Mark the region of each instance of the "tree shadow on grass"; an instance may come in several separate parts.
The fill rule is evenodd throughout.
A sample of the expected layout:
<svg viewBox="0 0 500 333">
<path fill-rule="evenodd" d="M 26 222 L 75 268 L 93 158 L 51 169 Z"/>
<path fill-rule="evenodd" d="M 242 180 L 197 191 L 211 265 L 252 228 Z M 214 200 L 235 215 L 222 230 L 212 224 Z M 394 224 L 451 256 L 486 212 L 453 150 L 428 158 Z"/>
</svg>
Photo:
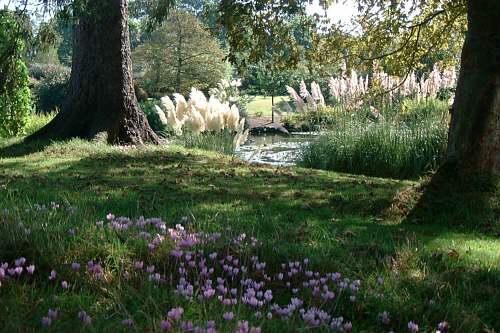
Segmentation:
<svg viewBox="0 0 500 333">
<path fill-rule="evenodd" d="M 432 224 L 445 226 L 460 231 L 473 231 L 491 235 L 500 236 L 500 180 L 498 176 L 487 174 L 472 174 L 465 177 L 459 177 L 452 166 L 445 166 L 436 172 L 428 181 L 421 184 L 415 191 L 418 200 L 408 213 L 404 222 L 411 224 Z"/>
<path fill-rule="evenodd" d="M 2 147 L 0 145 L 0 158 L 8 158 L 21 157 L 29 155 L 35 153 L 43 151 L 46 147 L 50 146 L 53 142 L 49 141 L 28 141 L 24 139 L 20 141 L 8 146 Z"/>
<path fill-rule="evenodd" d="M 22 178 L 9 179 L 10 202 L 14 204 L 31 203 L 67 202 L 77 206 L 77 223 L 95 223 L 90 219 L 102 219 L 110 212 L 119 215 L 134 217 L 142 215 L 149 217 L 159 216 L 172 224 L 186 214 L 196 223 L 196 227 L 208 231 L 219 231 L 231 228 L 234 233 L 244 232 L 256 236 L 265 242 L 262 252 L 270 267 L 277 267 L 285 260 L 297 260 L 308 255 L 315 264 L 325 270 L 335 270 L 365 276 L 381 271 L 397 271 L 395 291 L 409 291 L 413 297 L 387 309 L 395 313 L 401 308 L 418 308 L 417 313 L 424 313 L 427 300 L 435 296 L 437 289 L 446 284 L 451 288 L 439 292 L 446 297 L 454 297 L 454 301 L 443 300 L 456 316 L 463 313 L 455 308 L 467 310 L 466 315 L 471 317 L 478 316 L 487 324 L 495 324 L 494 314 L 498 305 L 490 297 L 497 294 L 498 269 L 471 268 L 467 263 L 450 264 L 454 259 L 439 251 L 417 254 L 411 251 L 459 227 L 461 231 L 474 233 L 479 229 L 485 231 L 498 212 L 491 204 L 492 194 L 498 193 L 494 181 L 474 182 L 469 185 L 444 182 L 440 174 L 422 186 L 414 185 L 414 194 L 421 193 L 417 202 L 411 207 L 403 224 L 382 223 L 377 219 L 395 204 L 393 199 L 409 187 L 405 182 L 300 169 L 275 168 L 266 166 L 255 166 L 221 157 L 208 157 L 196 154 L 155 150 L 146 150 L 127 153 L 113 151 L 93 154 L 69 162 L 63 159 L 44 170 L 15 161 L 8 166 L 24 174 Z M 17 245 L 1 241 L 0 253 L 12 252 L 13 259 L 20 251 L 13 251 Z M 441 320 L 448 310 L 429 311 L 433 320 Z M 410 253 L 417 262 L 405 262 L 406 253 Z M 462 287 L 483 284 L 482 290 Z M 470 309 L 468 304 L 476 304 L 476 309 Z M 420 274 L 427 274 L 423 279 Z"/>
</svg>

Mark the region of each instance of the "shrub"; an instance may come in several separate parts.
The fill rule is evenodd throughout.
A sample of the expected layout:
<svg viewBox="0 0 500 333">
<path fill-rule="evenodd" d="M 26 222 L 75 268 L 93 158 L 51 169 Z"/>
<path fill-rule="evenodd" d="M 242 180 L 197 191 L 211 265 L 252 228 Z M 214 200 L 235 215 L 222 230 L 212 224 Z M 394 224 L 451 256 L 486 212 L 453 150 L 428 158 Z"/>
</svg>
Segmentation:
<svg viewBox="0 0 500 333">
<path fill-rule="evenodd" d="M 31 96 L 29 88 L 28 69 L 20 57 L 24 48 L 24 43 L 19 33 L 19 24 L 14 16 L 11 12 L 4 10 L 0 10 L 0 59 L 3 59 L 0 63 L 0 136 L 10 137 L 22 134 L 26 125 L 31 108 Z"/>
<path fill-rule="evenodd" d="M 313 142 L 304 149 L 301 162 L 304 166 L 350 173 L 356 173 L 383 177 L 404 178 L 416 177 L 436 168 L 442 163 L 446 150 L 448 125 L 446 121 L 430 121 L 414 124 L 380 122 L 354 121 L 347 121 L 336 129 L 321 135 Z"/>
<path fill-rule="evenodd" d="M 31 109 L 31 95 L 29 87 L 28 72 L 26 66 L 20 59 L 16 61 L 14 76 L 10 80 L 9 89 L 0 95 L 0 136 L 10 137 L 23 134 Z"/>
<path fill-rule="evenodd" d="M 36 78 L 40 78 L 41 81 L 36 84 L 34 90 L 36 98 L 37 113 L 48 113 L 62 108 L 67 93 L 70 74 L 70 69 L 62 66 L 46 65 L 36 65 L 31 68 L 32 75 Z"/>
</svg>

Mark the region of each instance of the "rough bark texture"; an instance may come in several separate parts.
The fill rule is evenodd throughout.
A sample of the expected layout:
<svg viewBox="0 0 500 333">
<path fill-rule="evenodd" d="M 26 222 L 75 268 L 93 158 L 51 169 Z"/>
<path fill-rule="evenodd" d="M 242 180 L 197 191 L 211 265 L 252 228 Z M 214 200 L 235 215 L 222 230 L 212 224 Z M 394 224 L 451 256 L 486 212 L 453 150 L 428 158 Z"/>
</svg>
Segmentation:
<svg viewBox="0 0 500 333">
<path fill-rule="evenodd" d="M 468 16 L 468 30 L 462 52 L 460 73 L 453 107 L 449 134 L 448 153 L 448 163 L 458 165 L 459 171 L 467 173 L 473 171 L 500 172 L 500 0 L 468 0 L 467 4 Z"/>
<path fill-rule="evenodd" d="M 140 109 L 136 97 L 133 86 L 131 63 L 127 0 L 88 0 L 85 12 L 79 19 L 79 23 L 75 35 L 72 70 L 69 93 L 64 107 L 54 120 L 39 132 L 34 134 L 32 138 L 64 139 L 74 137 L 92 139 L 105 133 L 109 143 L 130 144 L 140 144 L 148 142 L 158 143 L 158 138 L 150 127 L 144 114 Z"/>
</svg>

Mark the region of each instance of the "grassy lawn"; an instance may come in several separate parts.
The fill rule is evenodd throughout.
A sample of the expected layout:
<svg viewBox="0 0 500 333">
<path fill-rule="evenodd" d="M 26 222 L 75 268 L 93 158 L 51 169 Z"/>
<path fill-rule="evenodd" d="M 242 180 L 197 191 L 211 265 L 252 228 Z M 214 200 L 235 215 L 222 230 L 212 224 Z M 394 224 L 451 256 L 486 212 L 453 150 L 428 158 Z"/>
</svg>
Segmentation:
<svg viewBox="0 0 500 333">
<path fill-rule="evenodd" d="M 254 96 L 251 102 L 247 105 L 248 114 L 251 116 L 271 116 L 271 111 L 272 105 L 270 96 L 264 96 L 258 95 L 260 96 Z M 281 112 L 286 112 L 286 108 L 284 102 L 290 102 L 289 96 L 275 96 L 275 104 Z"/>
<path fill-rule="evenodd" d="M 467 187 L 385 179 L 297 168 L 290 169 L 251 165 L 221 155 L 175 147 L 120 148 L 74 140 L 64 143 L 20 145 L 15 140 L 0 142 L 0 264 L 24 257 L 36 266 L 35 273 L 1 279 L 0 294 L 0 323 L 4 332 L 36 332 L 46 330 L 41 321 L 49 309 L 59 309 L 58 317 L 52 321 L 50 331 L 64 332 L 73 331 L 110 332 L 129 330 L 141 332 L 159 332 L 168 311 L 176 305 L 184 308 L 183 320 L 192 320 L 195 326 L 206 327 L 206 320 L 216 320 L 218 332 L 235 331 L 237 320 L 249 320 L 251 326 L 260 326 L 264 332 L 332 331 L 324 326 L 313 329 L 306 324 L 297 310 L 287 319 L 270 310 L 273 302 L 285 307 L 293 296 L 303 299 L 305 311 L 314 306 L 353 323 L 353 332 L 408 332 L 407 324 L 411 321 L 418 323 L 421 332 L 434 332 L 439 322 L 447 320 L 453 332 L 481 332 L 486 329 L 499 331 L 500 296 L 499 183 L 495 180 L 485 187 Z M 134 219 L 159 217 L 169 229 L 181 222 L 188 232 L 221 233 L 221 239 L 195 245 L 191 253 L 201 271 L 202 257 L 215 270 L 211 277 L 214 287 L 218 276 L 224 277 L 227 286 L 237 288 L 237 305 L 223 306 L 216 296 L 209 298 L 196 282 L 201 273 L 184 257 L 182 265 L 170 252 L 177 244 L 168 235 L 158 221 L 153 220 L 142 229 L 124 219 L 106 218 L 109 213 Z M 259 319 L 253 306 L 243 304 L 240 283 L 241 276 L 266 283 L 262 290 L 272 289 L 274 299 L 260 308 L 264 318 Z M 314 292 L 312 278 L 331 277 L 329 285 L 337 296 L 328 302 Z M 231 255 L 224 263 L 237 267 L 244 264 L 249 270 L 229 275 L 219 260 L 213 263 L 206 256 L 216 250 L 219 259 Z M 191 300 L 172 291 L 183 287 L 179 276 L 184 268 L 186 279 L 194 283 L 195 294 Z M 330 274 L 338 271 L 349 287 L 345 290 Z M 92 319 L 91 325 L 85 326 L 78 314 L 83 309 Z M 390 312 L 390 323 L 384 324 L 377 318 L 382 311 Z M 298 274 L 280 264 L 299 261 Z M 235 319 L 224 321 L 221 314 L 234 311 Z M 124 327 L 123 319 L 133 319 L 134 327 Z M 79 272 L 71 269 L 73 261 L 82 264 Z M 154 265 L 159 279 L 144 267 Z M 143 269 L 133 268 L 136 261 L 144 261 Z M 52 270 L 58 272 L 54 280 L 47 279 Z M 67 290 L 61 287 L 62 280 L 69 283 Z M 273 313 L 273 319 L 266 319 L 268 311 Z M 253 105 L 264 105 L 266 100 L 260 100 Z M 87 266 L 90 260 L 101 266 Z M 172 319 L 173 331 L 180 331 Z M 359 292 L 354 282 L 360 278 Z M 105 221 L 102 227 L 96 221 Z"/>
</svg>

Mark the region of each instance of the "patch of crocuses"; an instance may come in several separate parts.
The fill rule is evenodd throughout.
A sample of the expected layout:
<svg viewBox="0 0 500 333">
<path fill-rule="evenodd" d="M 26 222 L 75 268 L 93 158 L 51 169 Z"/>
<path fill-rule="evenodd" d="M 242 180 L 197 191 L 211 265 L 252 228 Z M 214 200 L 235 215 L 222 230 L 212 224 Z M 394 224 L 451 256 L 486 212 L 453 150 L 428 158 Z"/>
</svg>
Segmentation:
<svg viewBox="0 0 500 333">
<path fill-rule="evenodd" d="M 174 294 L 172 307 L 165 309 L 163 318 L 158 318 L 157 327 L 152 331 L 210 333 L 219 332 L 256 333 L 265 331 L 267 327 L 279 327 L 280 322 L 299 331 L 317 330 L 321 331 L 344 332 L 358 331 L 367 326 L 365 322 L 357 324 L 356 319 L 367 299 L 383 296 L 377 288 L 383 286 L 384 280 L 380 278 L 368 288 L 362 280 L 344 276 L 339 272 L 321 272 L 315 269 L 309 259 L 291 260 L 272 267 L 258 256 L 260 243 L 257 239 L 244 234 L 232 235 L 230 231 L 224 234 L 189 230 L 187 217 L 171 228 L 160 218 L 140 218 L 136 220 L 111 214 L 95 224 L 99 232 L 113 232 L 132 241 L 143 242 L 145 256 L 123 263 L 121 278 L 135 288 L 148 284 L 155 288 L 163 288 Z M 6 288 L 22 280 L 31 280 L 37 284 L 41 276 L 46 283 L 53 284 L 55 293 L 72 293 L 85 288 L 84 278 L 106 285 L 108 273 L 106 265 L 96 257 L 68 263 L 66 267 L 52 267 L 44 272 L 36 267 L 36 258 L 19 257 L 12 262 L 0 262 L 0 288 Z M 405 332 L 419 332 L 418 318 L 409 318 L 403 323 L 395 323 L 394 317 L 387 311 L 373 314 L 373 327 L 378 327 L 380 332 L 395 332 L 392 325 Z M 91 326 L 94 318 L 99 317 L 100 313 L 91 313 L 91 309 L 81 309 L 76 313 L 67 313 L 63 316 L 77 318 L 82 326 Z M 50 309 L 39 321 L 40 325 L 50 329 L 61 319 L 64 309 Z M 116 319 L 123 327 L 141 331 L 144 329 L 132 312 L 127 317 Z M 448 331 L 448 322 L 437 323 L 433 331 L 442 333 Z M 208 306 L 219 308 L 218 312 L 190 311 L 190 308 L 204 308 Z M 51 210 L 59 209 L 59 205 L 51 203 Z M 46 210 L 46 206 L 37 206 L 37 210 Z M 159 252 L 166 256 L 154 256 Z M 76 235 L 72 231 L 68 237 Z"/>
</svg>

